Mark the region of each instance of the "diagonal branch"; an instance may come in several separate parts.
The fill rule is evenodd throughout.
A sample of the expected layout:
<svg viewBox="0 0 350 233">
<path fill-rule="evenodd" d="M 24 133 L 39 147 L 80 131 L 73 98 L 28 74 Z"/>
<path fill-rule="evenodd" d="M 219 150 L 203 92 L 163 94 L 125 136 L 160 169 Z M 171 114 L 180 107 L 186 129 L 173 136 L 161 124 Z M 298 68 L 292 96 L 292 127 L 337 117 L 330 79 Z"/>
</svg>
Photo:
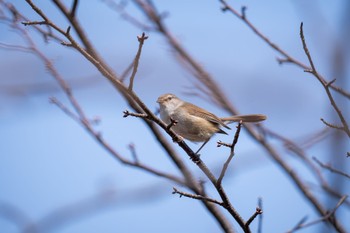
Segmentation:
<svg viewBox="0 0 350 233">
<path fill-rule="evenodd" d="M 221 172 L 219 177 L 217 181 L 218 185 L 221 185 L 222 181 L 223 178 L 229 165 L 229 164 L 233 157 L 235 153 L 234 151 L 235 149 L 236 144 L 237 144 L 241 128 L 242 124 L 242 121 L 240 121 L 237 126 L 237 128 L 232 144 L 228 147 L 230 147 L 230 154 L 227 160 L 224 164 Z"/>
<path fill-rule="evenodd" d="M 344 172 L 338 170 L 332 167 L 331 165 L 322 163 L 322 162 L 315 157 L 313 157 L 313 160 L 323 168 L 324 168 L 332 172 L 342 176 L 350 179 L 350 175 Z"/>
</svg>

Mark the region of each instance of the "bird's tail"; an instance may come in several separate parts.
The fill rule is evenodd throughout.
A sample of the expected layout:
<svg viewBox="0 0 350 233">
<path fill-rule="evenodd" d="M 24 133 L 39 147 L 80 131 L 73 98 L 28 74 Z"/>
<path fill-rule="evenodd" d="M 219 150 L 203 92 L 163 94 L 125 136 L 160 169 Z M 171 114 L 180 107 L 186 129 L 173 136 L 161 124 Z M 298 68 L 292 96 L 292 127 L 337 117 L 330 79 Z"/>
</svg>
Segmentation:
<svg viewBox="0 0 350 233">
<path fill-rule="evenodd" d="M 267 117 L 265 115 L 261 114 L 251 114 L 247 115 L 238 115 L 226 117 L 221 118 L 221 120 L 225 122 L 225 123 L 229 123 L 242 121 L 243 123 L 245 122 L 249 122 L 251 123 L 263 121 L 267 119 Z"/>
</svg>

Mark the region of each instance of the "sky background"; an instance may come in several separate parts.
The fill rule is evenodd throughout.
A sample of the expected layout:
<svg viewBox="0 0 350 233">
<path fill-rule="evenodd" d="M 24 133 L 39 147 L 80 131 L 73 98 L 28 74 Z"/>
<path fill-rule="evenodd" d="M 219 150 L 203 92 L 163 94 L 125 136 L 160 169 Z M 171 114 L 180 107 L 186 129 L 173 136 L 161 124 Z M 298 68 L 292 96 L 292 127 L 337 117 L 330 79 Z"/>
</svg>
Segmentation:
<svg viewBox="0 0 350 233">
<path fill-rule="evenodd" d="M 75 122 L 49 101 L 49 97 L 55 97 L 68 106 L 68 101 L 40 60 L 30 54 L 0 48 L 0 199 L 0 232 L 19 232 L 18 226 L 1 215 L 8 206 L 16 207 L 24 215 L 23 220 L 50 223 L 50 217 L 54 218 L 62 208 L 69 207 L 73 209 L 87 208 L 84 215 L 59 225 L 45 225 L 47 232 L 112 232 L 220 232 L 220 228 L 199 202 L 171 194 L 174 184 L 139 170 L 121 165 L 97 143 Z M 332 110 L 325 93 L 315 78 L 292 65 L 279 65 L 276 60 L 279 56 L 239 20 L 228 12 L 222 13 L 219 1 L 155 1 L 158 10 L 166 13 L 166 25 L 183 45 L 215 79 L 241 114 L 262 113 L 268 116 L 265 126 L 299 143 L 325 127 L 319 118 L 332 119 Z M 74 94 L 90 118 L 98 117 L 101 121 L 96 128 L 115 149 L 125 157 L 132 158 L 128 144 L 134 144 L 140 160 L 159 169 L 177 174 L 176 169 L 141 121 L 135 118 L 123 118 L 123 111 L 130 108 L 104 77 L 79 54 L 54 42 L 46 45 L 37 34 L 32 34 L 38 45 L 52 61 L 61 74 L 72 87 Z M 299 36 L 299 24 L 304 21 L 304 30 L 308 45 L 319 72 L 330 80 L 334 78 L 333 57 L 336 45 L 343 45 L 344 53 L 349 54 L 349 46 L 346 42 L 346 10 L 350 9 L 346 0 L 278 1 L 229 1 L 236 10 L 247 5 L 247 17 L 262 32 L 287 52 L 307 64 Z M 233 204 L 244 219 L 248 219 L 255 210 L 258 198 L 263 199 L 263 232 L 286 232 L 306 215 L 310 221 L 318 217 L 283 171 L 243 131 L 236 149 L 236 155 L 224 180 L 224 185 Z M 157 109 L 156 99 L 159 95 L 170 92 L 222 116 L 228 114 L 212 104 L 186 94 L 191 88 L 190 73 L 181 66 L 174 57 L 174 53 L 160 35 L 150 32 L 143 49 L 134 89 L 150 109 Z M 141 34 L 142 30 L 132 25 L 111 9 L 102 0 L 80 1 L 77 14 L 89 37 L 105 60 L 119 75 L 132 62 L 138 47 L 136 36 Z M 349 148 L 349 139 L 345 141 L 336 153 L 330 149 L 329 137 L 323 142 L 308 150 L 308 156 L 315 156 L 322 161 L 342 164 L 343 171 L 349 171 L 349 160 L 344 157 Z M 202 159 L 217 175 L 228 153 L 225 149 L 216 148 L 216 140 L 228 141 L 234 136 L 232 131 L 229 136 L 215 136 L 202 151 Z M 64 29 L 68 26 L 50 1 L 37 1 L 38 6 L 54 21 Z M 295 158 L 276 142 L 272 142 L 298 173 L 305 177 L 310 176 L 310 188 L 314 180 Z M 22 44 L 22 40 L 14 31 L 2 22 L 0 26 L 0 42 L 10 44 Z M 23 0 L 12 3 L 31 20 L 40 20 Z M 147 24 L 144 17 L 130 1 L 124 10 Z M 199 179 L 205 177 L 180 149 L 175 148 L 184 156 L 184 160 Z M 348 208 L 344 207 L 338 210 L 343 219 L 350 219 Z M 346 71 L 347 80 L 340 83 L 343 88 L 349 90 L 349 65 Z M 319 225 L 299 232 L 319 232 Z M 350 183 L 345 181 L 344 193 L 349 194 Z M 349 120 L 349 103 L 343 106 Z M 195 149 L 200 145 L 189 143 Z M 256 229 L 256 223 L 252 223 L 252 230 Z M 337 175 L 328 179 L 340 179 Z M 344 223 L 349 231 L 350 223 Z M 216 197 L 215 191 L 208 189 Z M 330 208 L 338 201 L 334 200 Z"/>
</svg>

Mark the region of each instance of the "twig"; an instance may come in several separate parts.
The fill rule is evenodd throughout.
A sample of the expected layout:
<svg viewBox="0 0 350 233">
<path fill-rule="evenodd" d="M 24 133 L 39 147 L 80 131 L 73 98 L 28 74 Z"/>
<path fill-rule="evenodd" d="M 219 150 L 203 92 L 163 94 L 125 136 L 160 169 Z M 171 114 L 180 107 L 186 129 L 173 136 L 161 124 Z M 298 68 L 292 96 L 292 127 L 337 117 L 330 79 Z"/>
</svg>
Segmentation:
<svg viewBox="0 0 350 233">
<path fill-rule="evenodd" d="M 287 232 L 287 233 L 291 233 L 297 230 L 303 225 L 304 225 L 308 218 L 309 217 L 305 216 L 303 218 L 299 220 L 299 221 L 292 229 Z"/>
<path fill-rule="evenodd" d="M 81 123 L 81 119 L 75 114 L 70 110 L 61 102 L 56 98 L 54 97 L 50 97 L 50 103 L 54 104 L 59 108 L 68 116 L 75 121 L 79 123 Z"/>
<path fill-rule="evenodd" d="M 258 222 L 258 226 L 257 233 L 262 233 L 262 226 L 263 220 L 263 216 L 261 213 L 259 216 Z M 258 206 L 262 211 L 263 207 L 263 202 L 261 197 L 259 197 L 258 200 Z"/>
<path fill-rule="evenodd" d="M 73 18 L 75 17 L 76 12 L 79 0 L 78 2 L 78 0 L 74 0 L 70 14 L 70 17 Z"/>
<path fill-rule="evenodd" d="M 322 118 L 320 120 L 327 126 L 331 128 L 332 128 L 340 130 L 344 130 L 344 127 L 339 126 L 332 124 L 328 122 Z"/>
<path fill-rule="evenodd" d="M 139 20 L 133 15 L 125 11 L 125 4 L 122 3 L 124 2 L 119 3 L 119 4 L 112 0 L 102 0 L 108 7 L 116 12 L 125 20 L 138 28 L 142 29 L 142 30 L 147 32 L 154 31 L 154 28 L 145 24 L 145 22 L 141 20 Z"/>
<path fill-rule="evenodd" d="M 350 175 L 344 172 L 338 170 L 334 168 L 330 165 L 322 163 L 322 162 L 315 157 L 313 157 L 313 160 L 323 168 L 324 168 L 332 172 L 343 176 L 350 179 Z"/>
<path fill-rule="evenodd" d="M 325 81 L 323 77 L 320 76 L 316 69 L 310 53 L 307 46 L 303 30 L 303 23 L 301 23 L 300 26 L 300 36 L 302 43 L 304 51 L 307 57 L 311 67 L 311 69 L 304 69 L 308 72 L 312 73 L 322 85 L 324 88 L 333 108 L 336 112 L 339 118 L 342 123 L 343 127 L 340 128 L 338 127 L 335 128 L 340 129 L 345 132 L 348 136 L 350 139 L 350 130 L 347 122 L 340 109 L 335 102 L 335 101 L 329 89 L 334 80 L 330 82 Z"/>
<path fill-rule="evenodd" d="M 125 118 L 129 116 L 137 117 L 141 118 L 145 118 L 146 119 L 150 117 L 146 114 L 144 113 L 134 113 L 130 112 L 127 110 L 126 110 L 122 112 L 124 113 L 123 117 Z"/>
<path fill-rule="evenodd" d="M 237 126 L 237 128 L 232 144 L 228 147 L 230 147 L 230 154 L 227 160 L 224 164 L 219 177 L 217 181 L 218 185 L 221 185 L 222 181 L 223 178 L 229 165 L 229 164 L 233 157 L 235 153 L 234 152 L 235 147 L 238 141 L 239 136 L 242 124 L 242 121 L 240 121 Z M 226 144 L 225 146 L 227 146 Z"/>
<path fill-rule="evenodd" d="M 131 152 L 132 158 L 133 156 L 134 162 L 135 164 L 139 164 L 139 160 L 136 152 L 135 145 L 132 143 L 131 142 L 128 146 L 128 147 Z"/>
<path fill-rule="evenodd" d="M 222 206 L 224 205 L 223 202 L 218 201 L 218 200 L 207 197 L 200 195 L 192 194 L 181 191 L 180 191 L 174 187 L 173 186 L 173 190 L 172 194 L 179 194 L 180 198 L 183 196 L 190 198 L 204 201 L 209 202 L 211 202 L 219 205 Z"/>
<path fill-rule="evenodd" d="M 166 128 L 167 128 L 169 131 L 171 127 L 175 126 L 175 125 L 179 122 L 171 117 L 170 118 L 170 123 L 168 124 Z"/>
<path fill-rule="evenodd" d="M 130 79 L 129 88 L 128 86 L 129 91 L 131 91 L 133 90 L 134 80 L 138 67 L 139 63 L 139 61 L 141 54 L 142 48 L 145 40 L 148 39 L 148 35 L 147 37 L 143 31 L 142 35 L 137 37 L 138 38 L 139 46 L 138 50 L 133 63 L 133 70 Z"/>
<path fill-rule="evenodd" d="M 245 227 L 249 227 L 249 226 L 257 216 L 262 214 L 263 212 L 261 208 L 260 207 L 256 207 L 256 211 L 254 213 L 247 221 L 245 225 L 247 226 Z"/>
<path fill-rule="evenodd" d="M 222 8 L 224 12 L 227 11 L 231 12 L 234 15 L 243 21 L 257 36 L 263 40 L 273 49 L 283 56 L 283 58 L 278 58 L 277 61 L 281 64 L 285 62 L 291 63 L 296 65 L 304 70 L 308 70 L 310 68 L 309 67 L 291 56 L 285 51 L 276 44 L 274 43 L 260 31 L 247 19 L 246 13 L 242 14 L 242 9 L 240 13 L 232 7 L 224 0 L 218 0 L 222 3 L 223 7 Z M 330 87 L 331 88 L 345 97 L 349 99 L 350 99 L 350 93 L 332 84 Z M 323 79 L 324 79 L 320 74 L 319 76 Z"/>
<path fill-rule="evenodd" d="M 230 143 L 223 142 L 220 140 L 218 141 L 217 142 L 217 147 L 219 147 L 223 146 L 231 148 L 232 146 L 232 144 Z"/>
</svg>

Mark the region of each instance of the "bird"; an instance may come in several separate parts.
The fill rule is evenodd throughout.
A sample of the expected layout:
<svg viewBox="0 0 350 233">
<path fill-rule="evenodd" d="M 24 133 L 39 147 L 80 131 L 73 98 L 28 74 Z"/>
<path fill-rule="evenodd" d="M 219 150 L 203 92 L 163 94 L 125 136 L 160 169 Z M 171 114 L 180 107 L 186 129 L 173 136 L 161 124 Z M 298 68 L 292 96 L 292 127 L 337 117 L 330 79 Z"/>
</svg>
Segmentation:
<svg viewBox="0 0 350 233">
<path fill-rule="evenodd" d="M 260 122 L 268 118 L 265 115 L 261 114 L 237 115 L 219 118 L 214 114 L 204 109 L 193 104 L 180 99 L 176 95 L 169 93 L 158 96 L 157 102 L 160 108 L 160 118 L 168 125 L 175 121 L 176 123 L 171 127 L 174 131 L 177 134 L 183 138 L 193 142 L 204 142 L 197 151 L 196 154 L 201 150 L 214 134 L 228 134 L 221 128 L 232 129 L 226 124 L 242 121 L 243 123 L 248 122 Z"/>
</svg>

